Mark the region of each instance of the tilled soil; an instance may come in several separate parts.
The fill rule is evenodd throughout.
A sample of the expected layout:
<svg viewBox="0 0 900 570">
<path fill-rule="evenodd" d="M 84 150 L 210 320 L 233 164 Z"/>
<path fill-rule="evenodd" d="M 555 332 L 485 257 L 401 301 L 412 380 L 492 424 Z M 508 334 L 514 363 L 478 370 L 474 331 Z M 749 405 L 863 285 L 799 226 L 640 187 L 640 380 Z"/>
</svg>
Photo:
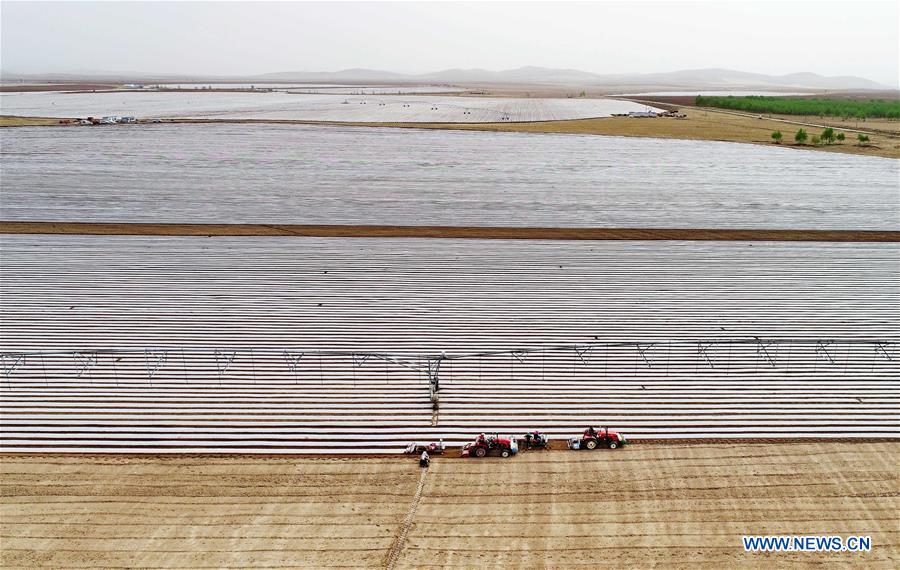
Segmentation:
<svg viewBox="0 0 900 570">
<path fill-rule="evenodd" d="M 150 235 L 210 237 L 219 236 L 288 236 L 313 237 L 405 238 L 490 239 L 563 240 L 687 240 L 710 241 L 807 241 L 830 242 L 900 242 L 900 231 L 880 230 L 813 230 L 765 229 L 587 228 L 525 227 L 341 225 L 285 224 L 208 224 L 172 223 L 115 223 L 91 222 L 0 221 L 0 234 Z"/>
<path fill-rule="evenodd" d="M 225 456 L 6 455 L 1 457 L 0 566 L 7 568 L 53 567 L 58 568 L 265 568 L 384 567 L 393 548 L 397 567 L 670 567 L 697 568 L 826 566 L 895 567 L 900 557 L 900 442 L 751 444 L 729 443 L 636 445 L 619 450 L 523 452 L 511 459 L 464 460 L 452 456 L 436 458 L 425 478 L 421 499 L 412 508 L 421 473 L 413 457 L 356 458 Z M 871 553 L 745 553 L 740 542 L 742 535 L 870 535 Z M 404 541 L 398 541 L 405 519 L 411 523 Z"/>
</svg>

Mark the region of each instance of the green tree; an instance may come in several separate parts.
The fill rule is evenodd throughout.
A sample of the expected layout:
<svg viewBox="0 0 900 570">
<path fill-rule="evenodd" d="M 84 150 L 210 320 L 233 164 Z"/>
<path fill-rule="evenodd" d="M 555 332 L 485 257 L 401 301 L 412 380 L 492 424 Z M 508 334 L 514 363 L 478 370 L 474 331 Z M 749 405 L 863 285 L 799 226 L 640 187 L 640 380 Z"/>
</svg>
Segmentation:
<svg viewBox="0 0 900 570">
<path fill-rule="evenodd" d="M 805 130 L 801 128 L 797 132 L 794 137 L 794 140 L 799 144 L 803 144 L 807 141 L 808 136 Z"/>
<path fill-rule="evenodd" d="M 845 139 L 846 138 L 844 133 L 842 132 L 838 132 L 836 135 L 836 139 L 839 143 L 843 143 L 843 142 Z"/>
<path fill-rule="evenodd" d="M 833 128 L 829 127 L 822 132 L 821 139 L 824 144 L 833 144 L 835 140 L 835 132 Z"/>
<path fill-rule="evenodd" d="M 778 130 L 776 130 L 771 134 L 771 138 L 774 140 L 775 144 L 780 144 L 781 141 L 783 137 L 782 133 Z"/>
<path fill-rule="evenodd" d="M 869 138 L 868 136 L 861 133 L 858 133 L 857 137 L 858 143 L 859 146 L 863 146 L 869 142 Z"/>
<path fill-rule="evenodd" d="M 817 135 L 813 135 L 811 139 L 811 143 L 812 145 L 817 146 L 821 143 L 821 138 Z"/>
</svg>

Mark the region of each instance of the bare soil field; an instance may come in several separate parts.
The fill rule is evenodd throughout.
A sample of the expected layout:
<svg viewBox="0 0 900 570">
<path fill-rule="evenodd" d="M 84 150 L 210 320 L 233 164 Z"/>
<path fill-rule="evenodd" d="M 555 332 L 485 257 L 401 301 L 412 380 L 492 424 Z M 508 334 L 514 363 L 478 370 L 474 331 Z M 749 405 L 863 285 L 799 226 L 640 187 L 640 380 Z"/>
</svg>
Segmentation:
<svg viewBox="0 0 900 570">
<path fill-rule="evenodd" d="M 691 568 L 856 566 L 870 568 L 894 568 L 900 555 L 899 442 L 746 444 L 722 442 L 699 444 L 636 445 L 615 451 L 577 452 L 557 451 L 522 453 L 511 460 L 437 458 L 423 477 L 413 458 L 378 457 L 356 458 L 232 456 L 5 455 L 1 457 L 0 564 L 5 568 L 200 568 L 449 567 L 644 567 Z M 871 553 L 745 553 L 740 542 L 742 535 L 870 535 Z"/>
<path fill-rule="evenodd" d="M 813 122 L 832 127 L 839 131 L 843 130 L 848 131 L 872 132 L 896 136 L 900 135 L 900 120 L 894 120 L 883 118 L 869 118 L 864 120 L 850 119 L 845 120 L 839 117 L 808 117 L 809 122 Z M 791 115 L 766 115 L 767 118 L 795 121 L 800 120 L 799 117 Z M 851 143 L 856 145 L 855 134 L 848 134 L 848 140 L 845 144 Z"/>
<path fill-rule="evenodd" d="M 0 116 L 0 127 L 12 127 L 35 126 L 59 126 L 61 119 L 57 118 L 37 117 Z"/>
<path fill-rule="evenodd" d="M 900 232 L 872 230 L 772 230 L 599 228 L 571 228 L 428 226 L 336 225 L 270 224 L 214 224 L 146 223 L 64 222 L 28 222 L 0 221 L 0 234 L 141 235 L 196 236 L 271 236 L 395 238 L 506 239 L 572 240 L 685 240 L 708 241 L 812 241 L 835 242 L 900 242 Z"/>
<path fill-rule="evenodd" d="M 24 92 L 47 91 L 91 91 L 117 88 L 119 84 L 94 83 L 46 83 L 44 84 L 12 84 L 0 85 L 0 92 Z"/>
</svg>

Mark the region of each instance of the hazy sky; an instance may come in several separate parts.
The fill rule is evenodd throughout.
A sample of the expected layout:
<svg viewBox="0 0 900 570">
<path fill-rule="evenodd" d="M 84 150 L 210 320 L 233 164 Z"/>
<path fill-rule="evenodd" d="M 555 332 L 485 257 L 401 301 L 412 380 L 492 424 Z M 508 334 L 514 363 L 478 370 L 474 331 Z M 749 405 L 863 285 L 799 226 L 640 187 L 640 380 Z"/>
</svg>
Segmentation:
<svg viewBox="0 0 900 570">
<path fill-rule="evenodd" d="M 771 74 L 811 71 L 825 75 L 860 75 L 895 87 L 898 83 L 900 1 L 881 2 L 761 1 L 751 2 L 423 3 L 340 2 L 302 3 L 197 2 L 193 3 L 134 2 L 0 2 L 0 69 L 25 73 L 94 71 L 170 73 L 204 75 L 253 74 L 280 71 L 333 71 L 357 66 L 404 72 L 429 72 L 453 67 L 505 69 L 528 65 L 573 68 L 600 73 L 659 72 L 690 68 L 721 67 Z"/>
</svg>

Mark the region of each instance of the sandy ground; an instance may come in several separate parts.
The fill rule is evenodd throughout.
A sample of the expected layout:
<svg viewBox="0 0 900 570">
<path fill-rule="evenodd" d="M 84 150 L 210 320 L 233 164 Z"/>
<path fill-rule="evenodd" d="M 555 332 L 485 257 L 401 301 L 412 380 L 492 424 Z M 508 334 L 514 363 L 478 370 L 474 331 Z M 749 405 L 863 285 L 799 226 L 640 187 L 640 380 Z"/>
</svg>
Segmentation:
<svg viewBox="0 0 900 570">
<path fill-rule="evenodd" d="M 67 222 L 24 222 L 0 221 L 0 234 L 67 234 L 90 235 L 166 235 L 210 237 L 217 236 L 291 236 L 314 237 L 361 237 L 483 239 L 597 240 L 691 240 L 714 241 L 799 241 L 850 242 L 900 242 L 900 232 L 872 230 L 769 230 L 590 228 L 478 227 L 448 226 L 391 226 L 268 224 L 210 224 Z"/>
<path fill-rule="evenodd" d="M 636 445 L 615 451 L 522 453 L 511 460 L 438 458 L 424 478 L 420 501 L 414 501 L 421 474 L 412 458 L 215 457 L 3 456 L 0 514 L 1 565 L 6 568 L 121 568 L 264 568 L 384 567 L 394 554 L 397 568 L 440 566 L 475 567 L 643 567 L 690 568 L 855 566 L 892 569 L 900 558 L 900 502 L 900 442 L 867 443 L 701 444 Z M 871 535 L 874 549 L 868 553 L 746 554 L 741 545 L 742 534 Z"/>
</svg>

